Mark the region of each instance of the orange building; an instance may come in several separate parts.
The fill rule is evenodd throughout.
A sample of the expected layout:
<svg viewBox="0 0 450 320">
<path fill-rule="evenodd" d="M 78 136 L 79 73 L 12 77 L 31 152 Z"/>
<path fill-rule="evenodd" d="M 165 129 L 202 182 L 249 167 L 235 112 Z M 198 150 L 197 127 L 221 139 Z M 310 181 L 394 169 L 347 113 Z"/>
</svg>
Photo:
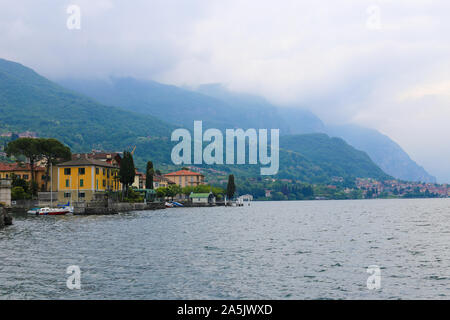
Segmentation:
<svg viewBox="0 0 450 320">
<path fill-rule="evenodd" d="M 25 163 L 0 163 L 0 178 L 7 179 L 12 179 L 13 174 L 14 175 L 19 178 L 23 179 L 30 183 L 31 179 L 30 165 Z M 35 178 L 39 191 L 45 191 L 45 186 L 46 168 L 42 166 L 35 166 Z M 50 189 L 50 183 L 48 183 L 48 189 Z"/>
<path fill-rule="evenodd" d="M 180 186 L 180 187 L 191 186 L 196 186 L 200 185 L 205 184 L 204 177 L 202 174 L 195 172 L 187 170 L 180 170 L 175 172 L 169 173 L 164 175 L 168 180 Z"/>
</svg>

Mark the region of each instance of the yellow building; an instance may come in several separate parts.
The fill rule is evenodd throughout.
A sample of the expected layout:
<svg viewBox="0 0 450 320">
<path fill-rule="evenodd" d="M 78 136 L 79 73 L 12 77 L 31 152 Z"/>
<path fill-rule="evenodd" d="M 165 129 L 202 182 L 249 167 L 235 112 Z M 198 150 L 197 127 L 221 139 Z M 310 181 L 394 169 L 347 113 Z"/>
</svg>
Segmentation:
<svg viewBox="0 0 450 320">
<path fill-rule="evenodd" d="M 0 163 L 0 179 L 12 179 L 13 175 L 26 181 L 30 182 L 31 180 L 30 164 L 13 163 Z M 37 184 L 39 191 L 50 191 L 50 183 L 48 183 L 47 190 L 45 190 L 45 185 L 46 171 L 45 167 L 41 166 L 37 166 L 33 169 L 35 169 L 35 180 Z"/>
<path fill-rule="evenodd" d="M 78 159 L 58 164 L 57 167 L 58 202 L 62 203 L 72 201 L 78 202 L 82 201 L 103 200 L 106 192 L 111 191 L 116 191 L 120 190 L 120 183 L 118 177 L 119 168 L 104 161 L 89 159 Z"/>
<path fill-rule="evenodd" d="M 194 172 L 187 170 L 180 170 L 178 171 L 166 174 L 163 176 L 166 178 L 170 181 L 173 182 L 181 187 L 190 186 L 196 186 L 204 184 L 204 177 L 201 173 Z"/>
</svg>

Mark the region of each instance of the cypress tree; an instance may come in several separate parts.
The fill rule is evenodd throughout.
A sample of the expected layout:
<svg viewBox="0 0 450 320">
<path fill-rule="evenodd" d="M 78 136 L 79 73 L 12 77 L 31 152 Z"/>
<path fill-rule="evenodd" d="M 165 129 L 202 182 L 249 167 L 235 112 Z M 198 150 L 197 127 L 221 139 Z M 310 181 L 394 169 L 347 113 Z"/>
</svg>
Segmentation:
<svg viewBox="0 0 450 320">
<path fill-rule="evenodd" d="M 130 185 L 134 182 L 135 174 L 135 168 L 133 158 L 130 152 L 124 150 L 123 159 L 121 160 L 119 174 L 120 178 L 120 182 L 122 183 L 125 188 L 126 193 L 128 196 L 128 190 Z"/>
<path fill-rule="evenodd" d="M 235 185 L 234 179 L 234 175 L 232 174 L 230 174 L 228 178 L 227 191 L 227 198 L 230 199 L 234 196 L 236 188 Z"/>
<path fill-rule="evenodd" d="M 153 189 L 153 184 L 154 170 L 152 161 L 148 161 L 147 163 L 146 174 L 146 189 Z"/>
</svg>

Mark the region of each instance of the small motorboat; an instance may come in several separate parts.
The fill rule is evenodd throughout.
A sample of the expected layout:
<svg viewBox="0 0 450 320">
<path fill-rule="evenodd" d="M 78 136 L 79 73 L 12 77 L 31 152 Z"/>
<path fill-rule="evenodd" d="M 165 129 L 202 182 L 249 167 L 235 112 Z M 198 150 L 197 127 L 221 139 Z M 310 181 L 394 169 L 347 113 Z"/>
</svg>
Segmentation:
<svg viewBox="0 0 450 320">
<path fill-rule="evenodd" d="M 183 207 L 184 205 L 178 202 L 172 201 L 171 204 L 172 202 L 173 206 L 179 207 Z"/>
<path fill-rule="evenodd" d="M 173 204 L 169 202 L 165 202 L 166 209 L 167 208 L 171 208 L 175 206 Z"/>
<path fill-rule="evenodd" d="M 27 214 L 37 215 L 37 214 L 40 209 L 41 208 L 35 207 L 37 208 L 31 208 L 31 209 L 27 211 Z"/>
<path fill-rule="evenodd" d="M 74 212 L 74 207 L 69 205 L 58 205 L 58 209 L 65 209 L 69 211 L 67 212 L 73 214 Z"/>
<path fill-rule="evenodd" d="M 64 215 L 70 213 L 70 211 L 67 207 L 59 208 L 55 208 L 43 207 L 45 208 L 41 208 L 37 211 L 36 215 Z"/>
</svg>

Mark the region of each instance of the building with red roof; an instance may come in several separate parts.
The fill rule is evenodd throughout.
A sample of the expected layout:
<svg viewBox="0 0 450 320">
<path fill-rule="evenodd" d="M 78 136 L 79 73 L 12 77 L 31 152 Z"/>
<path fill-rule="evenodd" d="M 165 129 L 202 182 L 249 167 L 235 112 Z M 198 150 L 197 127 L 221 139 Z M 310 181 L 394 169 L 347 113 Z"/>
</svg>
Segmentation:
<svg viewBox="0 0 450 320">
<path fill-rule="evenodd" d="M 191 186 L 196 186 L 200 185 L 205 184 L 204 177 L 202 174 L 188 170 L 180 170 L 178 171 L 169 173 L 164 175 L 168 180 L 180 186 L 180 187 Z"/>
<path fill-rule="evenodd" d="M 31 177 L 30 164 L 26 163 L 0 163 L 0 179 L 11 179 L 14 174 L 17 177 L 25 180 L 29 182 L 31 181 Z M 46 171 L 45 167 L 41 166 L 35 166 L 35 172 L 36 182 L 38 186 L 41 191 L 45 191 L 45 183 Z M 47 187 L 49 188 L 50 183 Z"/>
</svg>

